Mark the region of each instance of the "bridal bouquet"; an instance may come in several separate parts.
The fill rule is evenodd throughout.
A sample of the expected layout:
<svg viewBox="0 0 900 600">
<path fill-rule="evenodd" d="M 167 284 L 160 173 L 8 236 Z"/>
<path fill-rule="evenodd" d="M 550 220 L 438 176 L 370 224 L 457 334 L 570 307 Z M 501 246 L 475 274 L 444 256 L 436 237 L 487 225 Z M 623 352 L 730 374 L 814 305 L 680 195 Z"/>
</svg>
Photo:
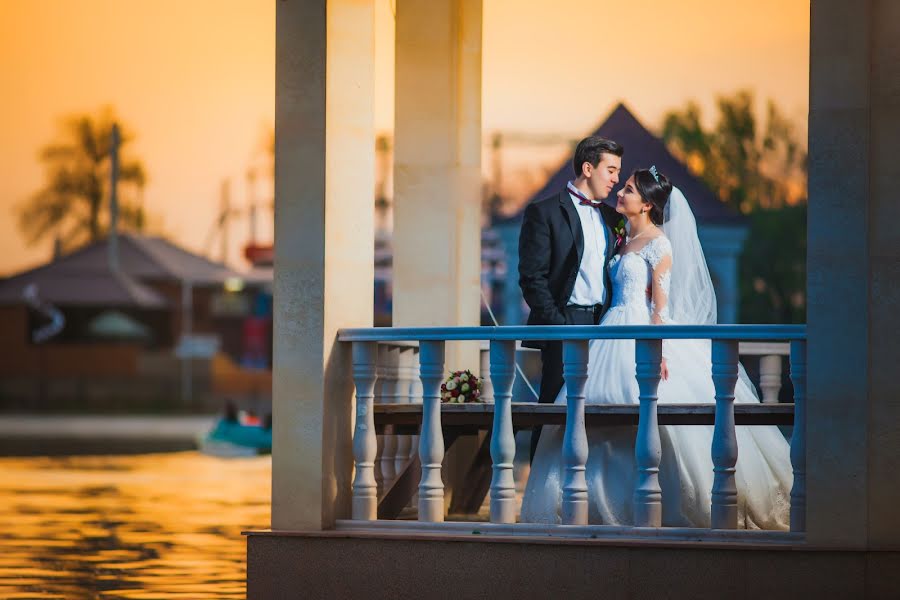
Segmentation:
<svg viewBox="0 0 900 600">
<path fill-rule="evenodd" d="M 442 402 L 456 403 L 477 402 L 481 402 L 480 398 L 481 392 L 481 383 L 480 379 L 468 370 L 452 372 L 447 379 L 441 386 L 441 398 Z"/>
</svg>

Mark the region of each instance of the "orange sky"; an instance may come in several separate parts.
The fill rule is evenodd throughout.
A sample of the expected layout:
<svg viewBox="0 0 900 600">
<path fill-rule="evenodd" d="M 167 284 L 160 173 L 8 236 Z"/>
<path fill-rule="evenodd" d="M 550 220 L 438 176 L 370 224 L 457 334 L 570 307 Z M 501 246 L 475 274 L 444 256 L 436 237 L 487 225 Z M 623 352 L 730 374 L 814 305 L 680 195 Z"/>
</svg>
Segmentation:
<svg viewBox="0 0 900 600">
<path fill-rule="evenodd" d="M 167 234 L 192 249 L 201 250 L 217 210 L 221 180 L 231 178 L 233 203 L 241 207 L 246 201 L 245 171 L 260 155 L 260 145 L 274 115 L 274 0 L 0 0 L 0 277 L 44 261 L 49 255 L 49 243 L 27 249 L 16 228 L 13 207 L 42 185 L 42 170 L 36 158 L 39 148 L 54 138 L 59 117 L 110 104 L 137 135 L 132 151 L 143 159 L 151 178 L 145 192 L 146 207 Z M 772 97 L 804 128 L 808 104 L 809 0 L 618 0 L 484 0 L 483 126 L 485 130 L 544 131 L 577 136 L 592 129 L 616 102 L 623 98 L 647 125 L 657 127 L 663 111 L 694 97 L 710 112 L 716 94 L 750 86 L 759 98 Z M 392 127 L 393 0 L 376 0 L 377 127 Z M 246 222 L 233 224 L 231 256 L 235 264 L 247 232 Z M 271 230 L 271 220 L 261 219 L 260 231 Z M 259 196 L 270 193 L 260 185 Z"/>
</svg>

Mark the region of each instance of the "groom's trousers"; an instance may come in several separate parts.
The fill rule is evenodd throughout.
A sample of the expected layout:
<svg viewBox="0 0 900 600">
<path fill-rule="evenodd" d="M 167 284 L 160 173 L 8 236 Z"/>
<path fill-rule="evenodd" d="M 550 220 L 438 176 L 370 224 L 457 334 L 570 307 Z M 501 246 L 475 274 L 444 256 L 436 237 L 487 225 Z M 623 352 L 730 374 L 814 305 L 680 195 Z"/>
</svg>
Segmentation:
<svg viewBox="0 0 900 600">
<path fill-rule="evenodd" d="M 563 373 L 563 361 L 562 342 L 556 341 L 547 341 L 541 351 L 542 367 L 542 376 L 538 403 L 553 404 L 564 384 Z M 576 306 L 570 305 L 565 308 L 566 325 L 591 325 L 598 324 L 601 312 L 600 305 L 590 306 Z M 539 425 L 533 428 L 530 449 L 530 461 L 533 460 L 541 432 L 542 427 Z"/>
</svg>

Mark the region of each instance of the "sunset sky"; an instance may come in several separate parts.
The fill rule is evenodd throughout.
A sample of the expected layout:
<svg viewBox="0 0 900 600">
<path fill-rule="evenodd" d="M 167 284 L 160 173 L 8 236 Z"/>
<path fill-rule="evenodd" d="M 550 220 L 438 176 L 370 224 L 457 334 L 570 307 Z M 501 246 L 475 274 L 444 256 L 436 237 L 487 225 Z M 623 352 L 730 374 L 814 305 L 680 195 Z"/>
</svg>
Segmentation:
<svg viewBox="0 0 900 600">
<path fill-rule="evenodd" d="M 150 176 L 144 203 L 162 231 L 191 249 L 200 251 L 218 209 L 221 181 L 230 177 L 233 205 L 246 204 L 245 171 L 262 160 L 263 145 L 274 116 L 274 62 L 275 0 L 0 0 L 0 277 L 37 264 L 49 258 L 50 243 L 27 249 L 15 223 L 14 208 L 42 185 L 43 172 L 36 158 L 39 148 L 55 139 L 60 117 L 111 105 L 137 136 L 132 151 L 143 160 Z M 649 127 L 657 127 L 664 111 L 696 98 L 711 116 L 716 95 L 752 87 L 758 99 L 773 98 L 805 132 L 808 103 L 809 0 L 617 0 L 484 0 L 483 93 L 483 129 L 490 131 L 551 132 L 576 137 L 591 130 L 618 100 L 624 100 Z M 376 126 L 389 131 L 393 123 L 393 0 L 376 0 Z M 247 225 L 243 220 L 232 225 L 232 261 L 239 267 L 239 245 L 246 239 Z M 270 194 L 268 186 L 258 186 L 258 197 Z M 262 219 L 260 230 L 271 229 L 271 220 Z"/>
</svg>

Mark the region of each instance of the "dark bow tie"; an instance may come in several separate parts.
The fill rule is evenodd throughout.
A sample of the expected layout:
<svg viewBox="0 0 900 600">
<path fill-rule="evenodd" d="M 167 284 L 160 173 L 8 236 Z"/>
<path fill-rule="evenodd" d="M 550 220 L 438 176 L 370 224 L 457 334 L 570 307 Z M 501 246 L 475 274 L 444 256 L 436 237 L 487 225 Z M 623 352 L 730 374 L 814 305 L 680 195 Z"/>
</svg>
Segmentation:
<svg viewBox="0 0 900 600">
<path fill-rule="evenodd" d="M 596 208 L 600 208 L 603 203 L 599 201 L 593 201 L 589 199 L 582 193 L 578 189 L 571 185 L 567 186 L 568 192 L 574 196 L 579 199 L 580 205 L 585 205 L 590 206 Z"/>
</svg>

